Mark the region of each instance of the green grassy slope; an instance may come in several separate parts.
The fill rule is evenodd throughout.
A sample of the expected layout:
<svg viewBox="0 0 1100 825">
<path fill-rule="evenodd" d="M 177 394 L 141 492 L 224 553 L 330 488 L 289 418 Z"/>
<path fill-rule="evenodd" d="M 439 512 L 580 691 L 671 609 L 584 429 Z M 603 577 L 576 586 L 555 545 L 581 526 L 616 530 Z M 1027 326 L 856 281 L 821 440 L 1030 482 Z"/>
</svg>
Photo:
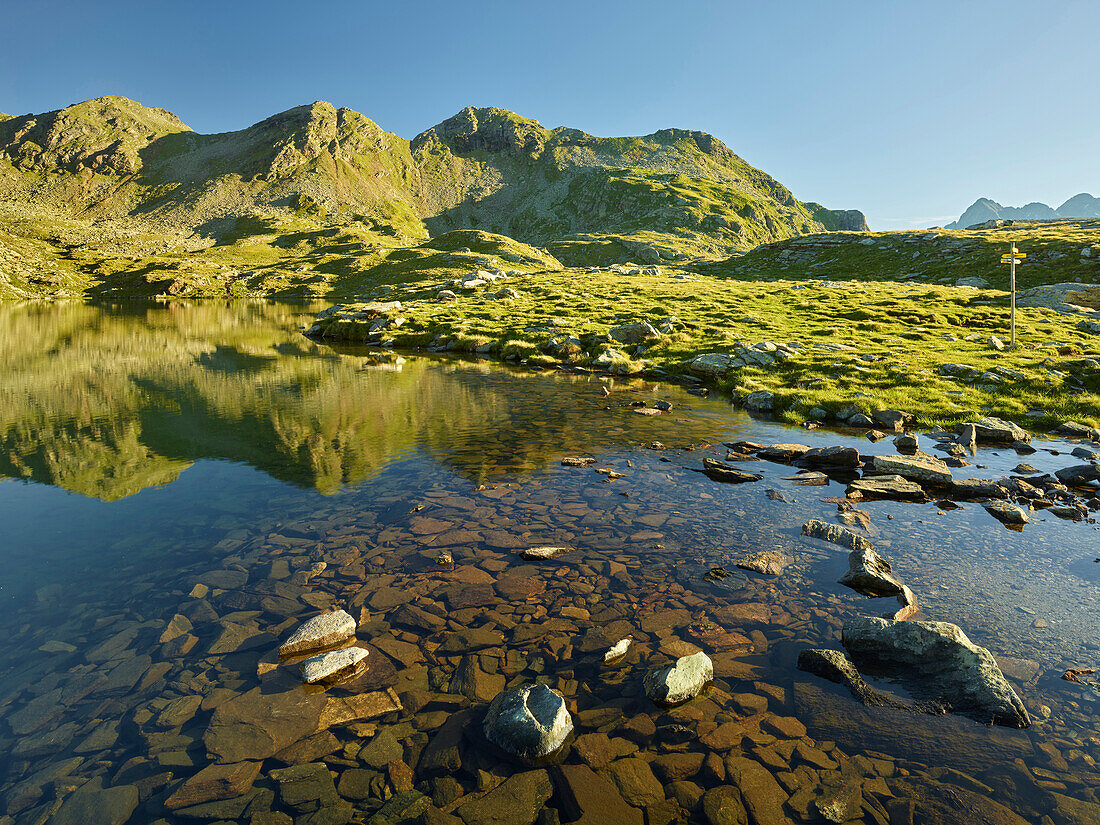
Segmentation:
<svg viewBox="0 0 1100 825">
<path fill-rule="evenodd" d="M 1090 281 L 1100 278 L 1100 248 L 1100 221 L 1063 221 L 1051 222 L 1017 221 L 1000 228 L 974 231 L 944 230 L 809 235 L 758 247 L 746 254 L 694 266 L 696 271 L 717 276 L 744 278 L 818 278 L 955 283 L 961 278 L 983 278 L 993 289 L 1008 289 L 1010 268 L 999 261 L 1013 243 L 1028 256 L 1017 269 L 1017 286 L 1022 289 L 1043 284 L 1081 280 Z"/>
<path fill-rule="evenodd" d="M 0 119 L 0 248 L 8 259 L 0 268 L 0 298 L 77 295 L 343 294 L 362 272 L 387 262 L 395 249 L 416 249 L 431 236 L 465 228 L 509 236 L 573 264 L 723 258 L 761 243 L 821 230 L 832 214 L 816 205 L 802 205 L 785 187 L 745 162 L 712 136 L 686 130 L 664 130 L 644 137 L 598 138 L 568 127 L 549 130 L 533 121 L 499 109 L 468 109 L 410 141 L 387 132 L 361 114 L 320 102 L 295 108 L 237 132 L 197 135 L 171 113 L 118 97 L 102 97 L 53 112 Z"/>
</svg>

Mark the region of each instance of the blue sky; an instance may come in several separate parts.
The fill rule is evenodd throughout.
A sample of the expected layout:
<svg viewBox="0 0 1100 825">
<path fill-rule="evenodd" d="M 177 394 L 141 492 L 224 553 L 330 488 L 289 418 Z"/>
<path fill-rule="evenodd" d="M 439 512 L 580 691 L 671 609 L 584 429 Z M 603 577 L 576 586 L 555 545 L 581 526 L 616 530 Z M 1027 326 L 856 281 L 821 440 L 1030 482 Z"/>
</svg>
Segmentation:
<svg viewBox="0 0 1100 825">
<path fill-rule="evenodd" d="M 240 2 L 60 2 L 5 2 L 0 37 L 0 111 L 16 114 L 45 111 L 104 94 L 119 94 L 173 111 L 200 133 L 236 130 L 292 106 L 321 99 L 362 112 L 389 130 L 410 138 L 468 105 L 506 107 L 551 126 L 568 125 L 599 135 L 643 134 L 673 126 L 711 131 L 751 163 L 771 173 L 802 199 L 864 211 L 874 229 L 933 225 L 951 220 L 980 195 L 1014 206 L 1036 199 L 1055 205 L 1083 190 L 1100 196 L 1099 4 L 1095 0 L 927 2 L 646 2 L 476 2 Z"/>
</svg>

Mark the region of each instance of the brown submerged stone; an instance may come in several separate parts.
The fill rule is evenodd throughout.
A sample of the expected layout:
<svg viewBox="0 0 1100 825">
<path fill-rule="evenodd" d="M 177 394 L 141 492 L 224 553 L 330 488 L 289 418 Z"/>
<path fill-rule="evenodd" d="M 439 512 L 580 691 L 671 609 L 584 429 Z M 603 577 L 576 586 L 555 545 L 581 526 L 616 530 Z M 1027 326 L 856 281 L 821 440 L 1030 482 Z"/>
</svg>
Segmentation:
<svg viewBox="0 0 1100 825">
<path fill-rule="evenodd" d="M 241 762 L 237 763 L 209 765 L 185 781 L 163 804 L 170 810 L 191 806 L 206 802 L 235 798 L 244 794 L 251 788 L 260 771 L 261 762 Z"/>
</svg>

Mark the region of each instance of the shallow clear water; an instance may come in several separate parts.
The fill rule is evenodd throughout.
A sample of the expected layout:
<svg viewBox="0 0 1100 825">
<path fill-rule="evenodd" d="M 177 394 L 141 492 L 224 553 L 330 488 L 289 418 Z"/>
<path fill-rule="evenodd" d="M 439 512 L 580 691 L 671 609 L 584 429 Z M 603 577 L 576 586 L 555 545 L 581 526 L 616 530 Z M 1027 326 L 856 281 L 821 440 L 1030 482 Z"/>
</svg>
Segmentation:
<svg viewBox="0 0 1100 825">
<path fill-rule="evenodd" d="M 845 550 L 800 536 L 807 519 L 834 520 L 845 485 L 799 486 L 794 467 L 759 460 L 743 465 L 765 479 L 743 485 L 719 484 L 696 471 L 703 457 L 725 458 L 724 442 L 851 444 L 868 454 L 893 452 L 892 443 L 757 421 L 718 400 L 647 381 L 513 370 L 494 363 L 335 349 L 300 336 L 310 307 L 259 303 L 103 308 L 75 305 L 0 306 L 0 554 L 0 822 L 94 821 L 369 821 L 414 821 L 429 804 L 467 822 L 601 819 L 573 797 L 578 775 L 508 761 L 476 733 L 488 699 L 506 685 L 544 681 L 564 694 L 578 737 L 556 761 L 595 769 L 598 796 L 644 808 L 648 822 L 707 821 L 725 785 L 756 822 L 808 819 L 835 797 L 848 822 L 965 822 L 1088 822 L 1097 808 L 1100 704 L 1094 690 L 1058 678 L 1068 667 L 1097 667 L 1100 650 L 1100 541 L 1094 525 L 1036 513 L 1021 533 L 1007 530 L 978 506 L 863 502 L 875 546 L 917 595 L 925 618 L 954 622 L 998 657 L 1036 723 L 1025 731 L 985 727 L 960 716 L 933 717 L 862 707 L 836 686 L 794 669 L 800 648 L 838 646 L 843 620 L 888 609 L 835 583 L 848 564 Z M 303 619 L 337 604 L 355 615 L 371 664 L 363 678 L 320 694 L 303 691 L 293 662 L 278 662 L 277 644 Z M 639 687 L 645 671 L 697 645 L 713 655 L 717 678 L 704 696 L 668 712 L 649 703 Z M 205 797 L 207 807 L 177 806 L 179 785 L 214 759 L 260 763 L 255 781 Z M 1045 472 L 1076 463 L 1066 443 L 1036 441 L 1034 456 L 984 449 L 956 476 L 1001 478 L 1023 459 Z M 796 563 L 774 579 L 736 570 L 736 560 L 751 550 L 786 549 Z M 326 765 L 336 787 L 297 798 L 281 768 L 296 763 Z M 524 562 L 522 548 L 559 543 L 576 551 L 549 562 Z M 603 666 L 602 650 L 626 635 L 635 639 L 624 661 Z M 632 402 L 671 401 L 661 416 L 636 415 Z M 242 742 L 245 722 L 268 730 L 265 743 Z M 595 467 L 562 467 L 562 456 L 595 456 Z M 734 573 L 715 582 L 705 577 L 717 565 Z M 348 711 L 347 696 L 375 698 Z M 435 564 L 446 549 L 454 567 Z M 270 720 L 257 707 L 283 709 Z"/>
</svg>

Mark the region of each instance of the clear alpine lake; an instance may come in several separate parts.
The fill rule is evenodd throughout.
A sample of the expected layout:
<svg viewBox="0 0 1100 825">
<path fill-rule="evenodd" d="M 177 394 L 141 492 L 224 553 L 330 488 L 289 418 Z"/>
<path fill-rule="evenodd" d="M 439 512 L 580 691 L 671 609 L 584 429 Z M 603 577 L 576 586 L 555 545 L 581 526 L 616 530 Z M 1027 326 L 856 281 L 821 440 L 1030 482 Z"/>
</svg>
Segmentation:
<svg viewBox="0 0 1100 825">
<path fill-rule="evenodd" d="M 608 822 L 636 823 L 751 822 L 1062 823 L 1100 821 L 1100 692 L 1093 673 L 1066 680 L 1066 670 L 1100 668 L 1100 538 L 1091 517 L 1069 521 L 1035 508 L 1022 529 L 1008 529 L 975 501 L 858 501 L 842 504 L 850 472 L 801 473 L 792 464 L 727 454 L 727 443 L 848 445 L 864 456 L 897 454 L 891 437 L 872 442 L 856 430 L 802 429 L 751 417 L 721 397 L 690 394 L 684 386 L 571 369 L 531 371 L 488 360 L 327 345 L 301 335 L 321 305 L 258 302 L 95 305 L 73 302 L 0 305 L 0 555 L 0 823 L 243 821 L 255 823 L 568 822 L 599 807 Z M 921 620 L 953 623 L 993 655 L 1030 716 L 1030 728 L 991 726 L 965 715 L 861 704 L 844 688 L 795 666 L 804 648 L 841 649 L 841 628 L 850 619 L 887 613 L 894 599 L 869 599 L 837 582 L 850 566 L 848 549 L 802 535 L 809 520 L 842 526 L 837 516 L 880 553 L 917 597 Z M 488 703 L 502 690 L 538 682 L 560 693 L 574 725 L 566 743 L 545 761 L 519 760 L 486 741 L 481 725 Z M 354 616 L 356 644 L 369 652 L 350 681 L 304 686 L 296 658 L 279 658 L 278 647 L 304 620 L 336 607 Z M 1035 438 L 1033 455 L 983 444 L 954 478 L 1012 477 L 1022 461 L 1042 475 L 1079 463 L 1072 441 Z M 642 689 L 646 672 L 701 650 L 713 660 L 714 680 L 686 704 L 659 708 Z M 765 549 L 780 551 L 791 563 L 778 577 L 741 570 L 737 561 Z M 764 477 L 751 483 L 723 484 L 700 472 L 707 457 Z M 911 697 L 899 680 L 882 675 L 867 681 L 902 705 Z M 524 551 L 549 545 L 570 550 L 547 560 L 524 558 Z M 629 636 L 626 655 L 604 662 L 604 651 Z M 920 448 L 935 455 L 935 441 L 920 433 Z"/>
</svg>

